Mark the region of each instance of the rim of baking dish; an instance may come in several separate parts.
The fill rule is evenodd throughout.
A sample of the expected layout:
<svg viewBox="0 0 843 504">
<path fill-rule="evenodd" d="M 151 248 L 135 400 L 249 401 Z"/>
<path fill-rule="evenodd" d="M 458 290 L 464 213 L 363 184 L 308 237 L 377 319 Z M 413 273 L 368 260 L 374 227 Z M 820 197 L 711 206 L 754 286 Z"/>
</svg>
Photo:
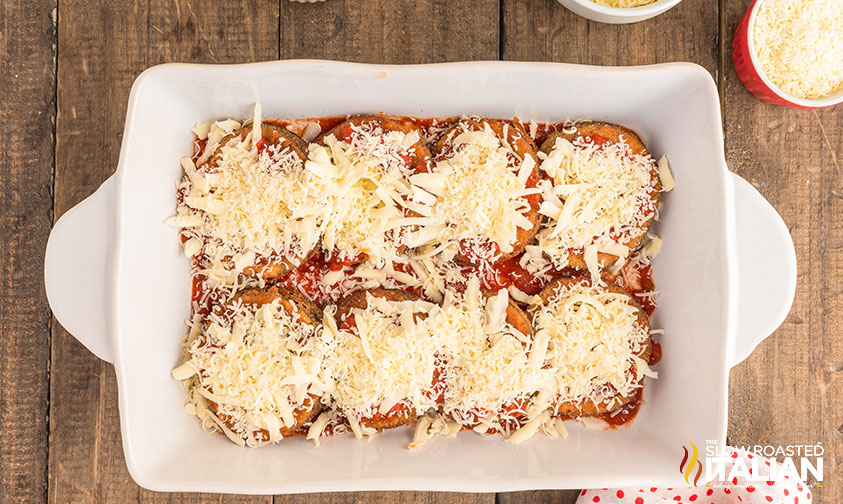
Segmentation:
<svg viewBox="0 0 843 504">
<path fill-rule="evenodd" d="M 843 88 L 832 94 L 826 97 L 813 99 L 796 97 L 786 93 L 768 78 L 756 56 L 756 52 L 754 46 L 754 29 L 757 14 L 761 5 L 765 3 L 765 0 L 756 0 L 751 7 L 751 11 L 747 23 L 747 31 L 746 35 L 748 51 L 751 62 L 757 73 L 766 86 L 774 93 L 782 99 L 791 103 L 805 107 L 814 108 L 821 108 L 835 105 L 843 103 Z"/>
<path fill-rule="evenodd" d="M 219 65 L 208 64 L 170 63 L 150 67 L 137 77 L 130 93 L 119 161 L 115 174 L 113 264 L 107 287 L 113 301 L 108 310 L 109 339 L 113 350 L 113 361 L 119 390 L 124 389 L 127 378 L 122 363 L 121 339 L 115 336 L 119 333 L 117 312 L 122 298 L 118 272 L 122 266 L 124 253 L 123 238 L 125 230 L 120 224 L 124 211 L 123 199 L 125 166 L 136 118 L 135 113 L 141 93 L 151 77 L 165 69 L 185 68 L 208 69 L 214 67 L 219 71 L 290 66 L 324 68 L 328 66 L 350 72 L 387 68 L 414 70 L 437 67 L 462 67 L 473 69 L 491 68 L 504 66 L 513 67 L 573 68 L 610 73 L 635 73 L 681 69 L 704 76 L 716 97 L 716 88 L 709 72 L 700 65 L 686 62 L 674 62 L 646 65 L 619 67 L 601 67 L 573 63 L 485 61 L 406 65 L 394 64 L 374 64 L 302 59 Z M 723 179 L 723 198 L 725 233 L 724 253 L 728 294 L 721 304 L 726 313 L 725 349 L 716 386 L 720 388 L 717 399 L 719 413 L 714 421 L 718 427 L 718 439 L 725 440 L 728 426 L 728 380 L 731 356 L 736 336 L 738 289 L 736 280 L 737 246 L 735 231 L 734 191 L 722 146 L 723 137 L 721 126 L 713 124 L 711 133 L 721 143 L 719 157 L 722 168 L 720 175 Z M 292 490 L 280 490 L 281 493 L 293 492 L 302 493 L 333 491 L 377 490 L 420 490 L 477 492 L 477 482 L 473 480 L 462 481 L 418 480 L 409 475 L 401 478 L 383 478 L 361 482 L 355 479 L 339 479 L 325 483 L 317 488 L 311 484 L 293 485 Z M 125 393 L 118 394 L 121 439 L 127 467 L 132 478 L 142 487 L 159 491 L 206 491 L 231 493 L 235 487 L 238 493 L 267 494 L 263 491 L 239 487 L 234 483 L 224 481 L 211 485 L 196 482 L 162 483 L 150 478 L 138 465 L 130 446 L 131 428 L 124 413 L 129 399 Z M 511 491 L 544 488 L 568 488 L 555 485 L 553 480 L 540 478 L 535 480 L 505 480 L 491 486 L 487 491 Z M 713 113 L 719 114 L 719 104 L 713 101 L 709 104 Z"/>
</svg>

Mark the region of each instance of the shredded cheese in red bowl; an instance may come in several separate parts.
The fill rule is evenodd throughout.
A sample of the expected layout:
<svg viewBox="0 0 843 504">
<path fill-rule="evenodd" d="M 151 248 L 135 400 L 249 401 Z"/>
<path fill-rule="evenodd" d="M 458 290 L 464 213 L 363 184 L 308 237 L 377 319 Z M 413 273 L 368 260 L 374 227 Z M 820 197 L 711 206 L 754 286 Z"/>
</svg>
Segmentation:
<svg viewBox="0 0 843 504">
<path fill-rule="evenodd" d="M 756 0 L 750 7 L 736 33 L 733 45 L 733 59 L 738 76 L 750 92 L 768 103 L 799 108 L 820 108 L 843 102 L 843 4 L 838 0 Z"/>
</svg>

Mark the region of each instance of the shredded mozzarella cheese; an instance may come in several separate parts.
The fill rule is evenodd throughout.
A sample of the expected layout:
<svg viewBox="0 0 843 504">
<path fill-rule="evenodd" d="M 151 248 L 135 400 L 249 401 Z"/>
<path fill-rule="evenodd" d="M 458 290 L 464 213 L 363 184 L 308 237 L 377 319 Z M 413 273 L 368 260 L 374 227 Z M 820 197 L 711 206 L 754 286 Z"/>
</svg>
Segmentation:
<svg viewBox="0 0 843 504">
<path fill-rule="evenodd" d="M 538 336 L 545 333 L 548 340 L 547 355 L 548 364 L 554 369 L 555 392 L 560 402 L 590 400 L 596 403 L 613 400 L 617 395 L 628 396 L 641 386 L 639 382 L 642 377 L 655 374 L 639 356 L 649 343 L 649 327 L 638 320 L 639 309 L 631 304 L 627 295 L 580 283 L 558 290 L 546 304 L 535 306 L 533 322 Z"/>
<path fill-rule="evenodd" d="M 473 427 L 479 423 L 487 430 L 505 431 L 509 412 L 503 411 L 503 407 L 517 399 L 527 399 L 547 381 L 548 377 L 541 368 L 542 356 L 535 362 L 530 357 L 535 350 L 532 338 L 518 331 L 506 320 L 508 301 L 507 290 L 502 290 L 489 298 L 482 295 L 477 278 L 471 278 L 464 294 L 449 292 L 442 304 L 431 313 L 429 321 L 434 331 L 443 338 L 442 347 L 443 357 L 446 364 L 444 402 L 441 409 L 463 425 Z"/>
<path fill-rule="evenodd" d="M 416 132 L 384 131 L 374 123 L 353 126 L 348 138 L 325 137 L 320 144 L 310 144 L 306 161 L 289 149 L 264 145 L 259 136 L 263 122 L 257 105 L 251 124 L 230 120 L 198 124 L 192 129 L 206 146 L 195 158 L 182 159 L 184 176 L 177 186 L 181 202 L 168 223 L 182 228 L 182 246 L 207 290 L 194 297 L 194 317 L 184 344 L 185 361 L 170 373 L 187 387 L 185 411 L 198 417 L 204 430 L 222 432 L 238 445 L 256 446 L 280 440 L 285 430 L 296 426 L 318 445 L 320 436 L 351 431 L 358 439 L 377 433 L 369 422 L 402 408 L 419 419 L 411 448 L 437 436 L 453 436 L 465 427 L 481 433 L 500 432 L 517 445 L 539 432 L 564 438 L 568 434 L 552 407 L 566 401 L 609 402 L 638 390 L 643 376 L 657 377 L 639 355 L 649 342 L 649 326 L 640 322 L 628 296 L 609 291 L 599 278 L 598 252 L 629 256 L 625 241 L 646 231 L 641 224 L 657 213 L 650 196 L 656 185 L 655 164 L 649 156 L 632 156 L 623 141 L 598 148 L 579 139 L 572 144 L 560 138 L 549 155 L 540 155 L 543 170 L 554 180 L 537 188 L 526 187 L 536 162 L 531 156 L 521 160 L 508 142 L 486 124 L 482 130 L 461 129 L 451 137 L 452 150 L 429 173 L 413 173 L 408 160 L 418 142 L 434 143 L 446 126 L 428 129 L 424 140 Z M 312 288 L 333 302 L 350 291 L 381 287 L 418 288 L 429 301 L 390 301 L 367 292 L 365 308 L 352 308 L 347 315 L 355 321 L 348 329 L 336 317 L 336 304 L 326 305 L 321 325 L 308 325 L 278 301 L 258 307 L 230 301 L 241 288 L 265 288 L 266 280 L 241 273 L 265 256 L 300 257 L 320 243 L 343 261 L 367 255 L 365 262 L 324 273 Z M 581 248 L 595 287 L 576 285 L 561 290 L 546 304 L 513 286 L 493 293 L 482 293 L 479 280 L 496 271 L 490 261 L 482 261 L 470 275 L 453 259 L 462 240 L 496 244 L 502 253 L 511 250 L 518 230 L 529 228 L 527 195 L 542 193 L 541 213 L 547 217 L 536 245 L 528 245 L 518 264 L 546 284 L 555 268 L 566 265 L 568 248 Z M 532 306 L 534 334 L 522 334 L 506 316 L 510 298 Z M 661 250 L 661 239 L 653 237 L 627 261 L 619 260 L 610 269 L 614 275 L 625 265 L 646 265 Z M 320 400 L 323 412 L 303 425 L 297 425 L 298 414 Z M 658 176 L 666 190 L 674 185 L 665 157 L 659 163 Z M 322 127 L 309 121 L 300 128 L 312 140 Z M 250 131 L 223 143 L 223 138 L 244 126 Z M 208 304 L 222 310 L 197 312 Z"/>
<path fill-rule="evenodd" d="M 232 286 L 243 269 L 254 265 L 256 260 L 281 257 L 295 264 L 321 241 L 323 247 L 343 261 L 355 261 L 363 254 L 379 267 L 398 255 L 408 228 L 429 223 L 426 219 L 405 216 L 411 210 L 429 213 L 429 208 L 419 201 L 432 196 L 408 182 L 411 169 L 407 162 L 414 146 L 421 140 L 417 132 L 384 131 L 374 122 L 352 127 L 351 139 L 339 141 L 332 134 L 324 139 L 325 145 L 309 144 L 308 160 L 302 161 L 292 150 L 271 146 L 259 149 L 260 107 L 256 105 L 252 128 L 244 138 L 235 137 L 221 145 L 221 139 L 240 124 L 231 120 L 196 126 L 193 130 L 207 135 L 206 149 L 199 159 L 200 164 L 219 148 L 216 166 L 199 169 L 189 157 L 181 160 L 185 175 L 177 188 L 184 196 L 176 215 L 166 220 L 168 224 L 183 228 L 185 253 L 194 256 L 202 255 L 204 274 L 214 286 Z"/>
<path fill-rule="evenodd" d="M 408 180 L 412 170 L 405 160 L 413 147 L 420 139 L 417 132 L 385 131 L 370 123 L 354 127 L 350 141 L 338 140 L 332 134 L 324 138 L 325 146 L 310 143 L 309 156 L 305 168 L 317 177 L 319 188 L 324 194 L 321 224 L 323 246 L 326 250 L 338 252 L 340 259 L 356 259 L 361 253 L 376 258 L 390 258 L 396 255 L 403 242 L 404 226 L 413 224 L 404 217 L 413 199 L 413 189 Z"/>
<path fill-rule="evenodd" d="M 655 165 L 651 157 L 632 153 L 625 142 L 609 143 L 599 146 L 580 137 L 572 143 L 558 136 L 549 154 L 540 153 L 542 169 L 553 181 L 542 181 L 542 203 L 538 212 L 547 217 L 538 234 L 538 246 L 558 268 L 568 266 L 569 250 L 584 249 L 586 263 L 594 278 L 598 279 L 597 253 L 602 252 L 626 257 L 630 251 L 622 244 L 646 233 L 645 223 L 657 215 L 652 196 L 658 178 L 653 176 Z"/>
<path fill-rule="evenodd" d="M 207 400 L 216 403 L 218 410 L 213 422 L 224 424 L 236 436 L 247 440 L 247 445 L 257 442 L 256 431 L 265 430 L 269 432 L 269 441 L 279 441 L 281 427 L 296 427 L 295 410 L 313 402 L 308 394 L 321 395 L 327 387 L 319 380 L 324 352 L 321 343 L 321 327 L 302 322 L 297 311 L 289 312 L 277 301 L 257 307 L 236 302 L 229 308 L 233 313 L 227 316 L 210 314 L 201 330 L 197 319 L 186 347 L 186 362 L 172 371 L 176 379 L 188 380 L 194 407 L 207 410 Z M 230 422 L 220 422 L 220 417 L 228 418 Z"/>
<path fill-rule="evenodd" d="M 423 301 L 391 301 L 366 293 L 366 309 L 352 308 L 349 314 L 354 320 L 354 329 L 336 331 L 330 353 L 325 362 L 326 372 L 337 382 L 329 400 L 349 418 L 359 422 L 361 418 L 373 416 L 378 413 L 385 415 L 395 406 L 400 404 L 420 415 L 435 406 L 435 401 L 427 392 L 431 389 L 436 362 L 437 338 L 429 329 L 426 321 L 413 315 L 428 313 L 433 305 Z"/>
<path fill-rule="evenodd" d="M 254 264 L 257 257 L 281 257 L 295 264 L 317 245 L 320 236 L 318 228 L 321 206 L 319 201 L 323 193 L 309 183 L 310 177 L 304 169 L 304 163 L 292 149 L 272 145 L 263 150 L 258 149 L 255 138 L 261 140 L 256 126 L 242 139 L 236 136 L 220 146 L 217 166 L 198 168 L 189 157 L 182 160 L 185 176 L 178 188 L 185 195 L 174 216 L 167 223 L 183 228 L 185 253 L 194 256 L 201 253 L 211 282 L 215 284 L 231 285 L 237 273 Z M 208 135 L 222 135 L 225 131 L 217 122 L 209 126 Z M 255 117 L 259 118 L 260 110 L 256 106 Z"/>
<path fill-rule="evenodd" d="M 755 54 L 763 73 L 778 87 L 787 94 L 798 98 L 817 99 L 831 95 L 843 89 L 843 3 L 839 0 L 762 0 L 755 17 L 755 24 L 751 35 Z"/>
<path fill-rule="evenodd" d="M 432 173 L 417 174 L 411 177 L 412 182 L 435 196 L 431 222 L 410 237 L 412 246 L 436 243 L 455 252 L 462 239 L 479 248 L 492 242 L 504 253 L 512 251 L 518 229 L 530 229 L 533 225 L 526 216 L 531 208 L 525 196 L 538 193 L 538 189 L 526 187 L 536 162 L 531 155 L 521 160 L 506 140 L 509 124 L 505 125 L 504 138 L 500 138 L 487 123 L 482 129 L 474 130 L 464 127 L 449 140 L 451 151 L 445 158 L 438 161 Z"/>
</svg>

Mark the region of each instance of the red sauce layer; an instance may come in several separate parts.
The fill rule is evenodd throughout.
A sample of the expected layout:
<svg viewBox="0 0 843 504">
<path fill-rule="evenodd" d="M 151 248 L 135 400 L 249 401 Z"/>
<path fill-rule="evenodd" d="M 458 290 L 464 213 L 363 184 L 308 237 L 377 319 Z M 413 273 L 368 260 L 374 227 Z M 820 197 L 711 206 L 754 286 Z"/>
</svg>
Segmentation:
<svg viewBox="0 0 843 504">
<path fill-rule="evenodd" d="M 611 428 L 617 428 L 617 427 L 631 422 L 637 415 L 641 405 L 643 404 L 643 388 L 639 388 L 631 402 L 618 410 L 608 413 L 600 414 L 596 416 L 607 422 Z"/>
</svg>

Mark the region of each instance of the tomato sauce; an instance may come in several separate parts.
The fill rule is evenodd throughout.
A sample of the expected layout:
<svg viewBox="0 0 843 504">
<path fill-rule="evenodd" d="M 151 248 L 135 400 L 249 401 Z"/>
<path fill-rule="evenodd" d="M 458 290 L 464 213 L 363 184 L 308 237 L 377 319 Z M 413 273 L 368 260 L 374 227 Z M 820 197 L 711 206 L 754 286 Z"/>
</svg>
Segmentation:
<svg viewBox="0 0 843 504">
<path fill-rule="evenodd" d="M 419 278 L 415 271 L 410 264 L 406 263 L 393 263 L 393 268 L 397 271 L 411 276 L 414 278 Z M 412 294 L 420 298 L 430 300 L 425 296 L 424 289 L 420 286 L 403 286 L 401 289 Z"/>
<path fill-rule="evenodd" d="M 595 416 L 607 422 L 612 429 L 630 423 L 637 415 L 643 402 L 643 388 L 639 388 L 631 402 L 614 412 L 604 413 Z"/>
<path fill-rule="evenodd" d="M 393 406 L 390 410 L 385 413 L 379 411 L 368 417 L 361 417 L 361 423 L 366 424 L 370 424 L 376 422 L 381 422 L 397 416 L 406 416 L 411 410 L 406 404 L 399 402 Z"/>
<path fill-rule="evenodd" d="M 504 418 L 499 419 L 502 429 L 494 428 L 490 428 L 486 430 L 486 434 L 495 434 L 505 432 L 513 432 L 523 425 L 526 415 L 526 411 L 531 400 L 531 397 L 520 397 L 503 404 L 500 409 L 500 413 Z M 481 408 L 476 408 L 460 414 L 467 424 L 462 427 L 461 431 L 471 430 L 480 423 L 480 420 L 488 415 L 488 410 Z"/>
<path fill-rule="evenodd" d="M 198 160 L 204 150 L 207 143 L 207 139 L 201 139 L 195 138 L 193 144 L 191 155 L 191 158 L 194 162 Z"/>
<path fill-rule="evenodd" d="M 347 314 L 340 324 L 339 329 L 343 331 L 353 331 L 356 327 L 356 322 L 354 314 Z"/>
<path fill-rule="evenodd" d="M 328 117 L 293 119 L 282 119 L 264 120 L 265 123 L 272 124 L 289 129 L 291 131 L 301 136 L 309 123 L 315 123 L 319 125 L 322 134 L 326 133 L 348 119 L 346 116 L 333 116 Z M 435 131 L 443 131 L 456 122 L 453 118 L 422 118 L 399 116 L 388 116 L 392 119 L 405 126 L 418 131 L 423 135 L 429 135 Z M 350 129 L 340 133 L 347 138 L 350 133 Z"/>
<path fill-rule="evenodd" d="M 294 119 L 285 119 L 265 120 L 262 122 L 286 128 L 296 134 L 302 136 L 306 128 L 309 123 L 315 123 L 319 125 L 321 129 L 321 133 L 325 133 L 346 120 L 346 116 L 332 116 L 330 117 Z"/>
<path fill-rule="evenodd" d="M 430 399 L 432 399 L 438 404 L 442 404 L 444 401 L 444 397 L 446 389 L 445 380 L 445 363 L 438 359 L 437 360 L 434 370 L 431 388 L 425 392 L 425 396 Z"/>
<path fill-rule="evenodd" d="M 493 274 L 486 274 L 481 277 L 483 287 L 487 290 L 494 291 L 511 286 L 515 287 L 529 295 L 536 295 L 543 288 L 545 283 L 540 278 L 535 276 L 520 265 L 523 254 L 519 255 L 509 259 L 495 263 L 492 267 Z"/>
<path fill-rule="evenodd" d="M 269 146 L 265 139 L 266 138 L 261 137 L 258 141 L 255 146 L 260 154 L 267 152 Z"/>
<path fill-rule="evenodd" d="M 605 144 L 609 143 L 609 139 L 601 135 L 597 134 L 591 134 L 582 138 L 587 143 L 591 143 L 597 147 L 598 149 L 602 148 Z"/>
<path fill-rule="evenodd" d="M 433 129 L 444 131 L 458 121 L 454 118 L 427 118 L 405 117 L 396 118 L 406 126 L 415 128 L 426 133 Z"/>
<path fill-rule="evenodd" d="M 467 279 L 476 275 L 480 281 L 481 289 L 491 292 L 495 292 L 513 286 L 528 295 L 537 295 L 552 279 L 564 276 L 574 276 L 582 272 L 573 268 L 551 269 L 546 273 L 546 278 L 536 276 L 520 265 L 524 252 L 511 258 L 485 266 L 464 265 L 460 267 L 465 280 L 459 284 L 449 286 L 461 292 L 466 288 Z"/>
<path fill-rule="evenodd" d="M 307 260 L 291 271 L 278 282 L 281 286 L 298 291 L 322 308 L 337 300 L 338 296 L 343 294 L 342 283 L 326 284 L 324 276 L 331 271 L 336 271 L 346 268 L 341 261 L 333 261 L 326 259 L 326 253 L 320 250 L 310 256 Z"/>
<path fill-rule="evenodd" d="M 652 316 L 656 306 L 654 297 L 655 285 L 652 275 L 652 268 L 650 264 L 642 266 L 635 264 L 631 261 L 628 261 L 621 270 L 620 275 L 616 278 L 615 283 L 629 291 L 648 316 Z"/>
<path fill-rule="evenodd" d="M 654 365 L 661 361 L 662 355 L 662 349 L 661 344 L 657 342 L 652 343 L 651 353 L 648 361 L 648 365 Z"/>
<path fill-rule="evenodd" d="M 208 289 L 205 283 L 206 277 L 201 274 L 197 274 L 192 277 L 191 302 L 194 313 L 202 315 L 208 315 L 211 311 L 211 299 L 208 293 Z"/>
</svg>

